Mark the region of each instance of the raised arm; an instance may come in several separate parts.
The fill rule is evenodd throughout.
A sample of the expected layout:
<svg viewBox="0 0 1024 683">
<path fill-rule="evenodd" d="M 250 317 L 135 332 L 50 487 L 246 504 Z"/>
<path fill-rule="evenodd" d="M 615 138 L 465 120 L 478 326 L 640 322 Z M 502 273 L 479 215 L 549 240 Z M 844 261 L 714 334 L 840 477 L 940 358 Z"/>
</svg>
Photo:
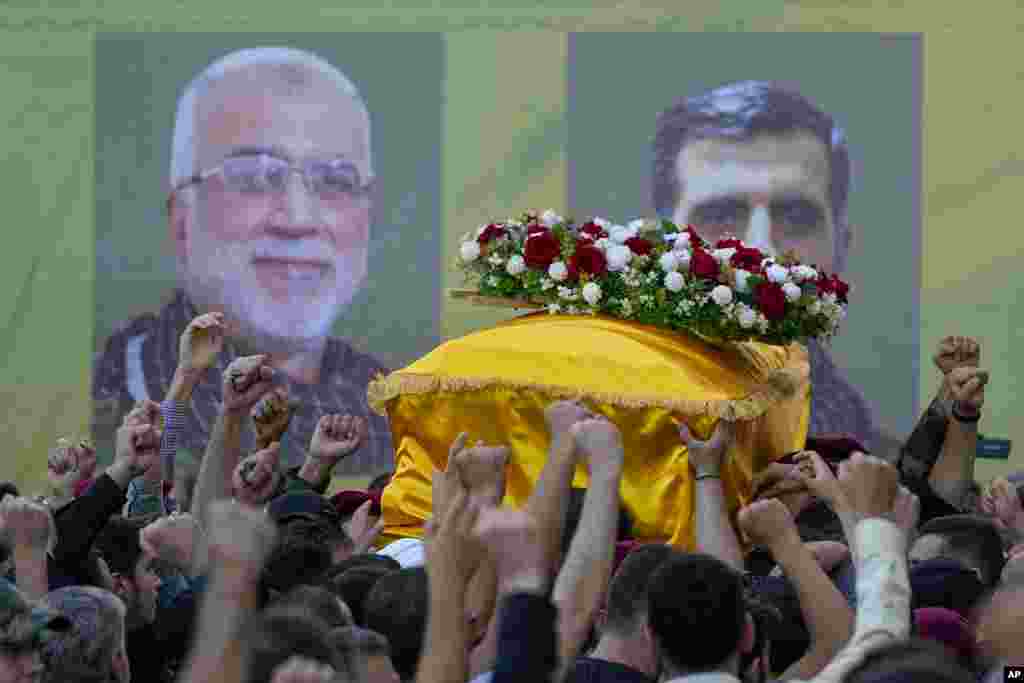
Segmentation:
<svg viewBox="0 0 1024 683">
<path fill-rule="evenodd" d="M 854 616 L 844 597 L 825 573 L 812 553 L 802 542 L 791 514 L 784 504 L 775 498 L 755 502 L 741 511 L 739 517 L 740 525 L 751 541 L 768 548 L 796 590 L 804 620 L 810 632 L 810 646 L 805 655 L 784 673 L 780 680 L 798 679 L 808 680 L 822 670 L 848 640 L 853 631 Z"/>
<path fill-rule="evenodd" d="M 263 396 L 271 390 L 274 370 L 266 364 L 266 356 L 256 355 L 237 359 L 230 364 L 223 376 L 223 403 L 205 453 L 198 478 L 192 509 L 192 513 L 202 528 L 206 528 L 204 516 L 211 501 L 232 497 L 231 475 L 241 456 L 241 433 L 249 412 Z"/>
<path fill-rule="evenodd" d="M 974 469 L 977 450 L 977 426 L 984 403 L 984 391 L 989 378 L 988 373 L 971 367 L 955 368 L 946 378 L 947 389 L 953 400 L 951 413 L 952 417 L 948 422 L 944 441 L 940 455 L 928 477 L 928 481 L 935 493 L 950 504 L 962 510 L 970 508 L 968 497 L 974 484 Z"/>
<path fill-rule="evenodd" d="M 366 443 L 368 436 L 368 426 L 365 418 L 349 415 L 324 415 L 319 421 L 311 439 L 309 450 L 305 461 L 297 476 L 308 485 L 311 490 L 322 491 L 327 488 L 334 468 L 340 461 L 356 452 Z"/>
<path fill-rule="evenodd" d="M 578 451 L 584 455 L 590 472 L 590 480 L 585 496 L 579 524 L 562 567 L 555 582 L 552 599 L 559 612 L 559 644 L 560 680 L 569 669 L 587 638 L 606 591 L 613 563 L 620 505 L 619 492 L 625 457 L 621 434 L 615 425 L 602 416 L 577 423 L 570 429 Z"/>
<path fill-rule="evenodd" d="M 720 420 L 708 442 L 694 439 L 685 423 L 680 425 L 680 435 L 687 444 L 689 462 L 694 481 L 696 538 L 698 551 L 716 557 L 739 571 L 743 571 L 743 556 L 739 541 L 730 519 L 722 478 L 722 470 L 726 462 L 735 437 L 735 424 Z"/>
</svg>

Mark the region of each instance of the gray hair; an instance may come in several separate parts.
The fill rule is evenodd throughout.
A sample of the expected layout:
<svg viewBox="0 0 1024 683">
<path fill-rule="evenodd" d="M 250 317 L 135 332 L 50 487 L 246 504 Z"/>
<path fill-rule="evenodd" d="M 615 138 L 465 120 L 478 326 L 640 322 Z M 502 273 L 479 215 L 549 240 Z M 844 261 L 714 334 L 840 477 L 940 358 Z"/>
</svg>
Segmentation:
<svg viewBox="0 0 1024 683">
<path fill-rule="evenodd" d="M 281 67 L 280 76 L 284 82 L 292 83 L 304 76 L 315 75 L 322 76 L 338 87 L 341 92 L 349 96 L 366 112 L 365 103 L 355 84 L 337 68 L 322 58 L 306 51 L 285 47 L 255 47 L 236 51 L 222 57 L 209 65 L 185 87 L 178 101 L 173 133 L 169 181 L 171 187 L 196 173 L 195 162 L 197 145 L 196 116 L 198 103 L 217 83 L 227 76 L 257 66 Z M 365 134 L 366 149 L 370 149 L 370 132 L 368 122 Z"/>
</svg>

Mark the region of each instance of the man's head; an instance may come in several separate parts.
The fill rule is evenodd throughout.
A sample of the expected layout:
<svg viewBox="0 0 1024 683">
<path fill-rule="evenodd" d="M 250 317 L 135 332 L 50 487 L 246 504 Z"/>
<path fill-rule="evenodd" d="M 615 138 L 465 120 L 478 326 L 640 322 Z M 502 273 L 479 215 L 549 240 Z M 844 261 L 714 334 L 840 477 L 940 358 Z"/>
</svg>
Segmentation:
<svg viewBox="0 0 1024 683">
<path fill-rule="evenodd" d="M 114 591 L 127 608 L 128 629 L 136 629 L 155 621 L 158 593 L 161 581 L 154 568 L 154 557 L 140 546 L 140 531 L 152 521 L 152 517 L 126 518 L 115 516 L 110 519 L 97 539 L 95 545 L 110 571 L 113 579 Z"/>
<path fill-rule="evenodd" d="M 131 678 L 125 643 L 125 627 L 126 609 L 121 600 L 110 592 L 94 587 L 72 586 L 48 593 L 42 601 L 45 606 L 62 614 L 70 620 L 71 626 L 68 630 L 47 640 L 43 652 L 47 681 L 51 683 L 127 683 Z"/>
<path fill-rule="evenodd" d="M 49 611 L 32 607 L 11 582 L 0 578 L 0 683 L 35 683 L 41 680 L 43 669 L 41 654 L 42 646 L 53 633 L 67 630 L 71 623 L 64 617 Z"/>
<path fill-rule="evenodd" d="M 366 277 L 373 174 L 369 114 L 357 89 L 338 69 L 310 53 L 286 48 L 257 48 L 230 53 L 205 69 L 185 89 L 179 101 L 173 140 L 171 175 L 170 226 L 183 285 L 198 309 L 224 311 L 232 328 L 247 341 L 269 351 L 296 351 L 318 346 L 343 308 L 350 303 Z"/>
<path fill-rule="evenodd" d="M 247 672 L 243 679 L 251 683 L 270 683 L 275 669 L 292 657 L 302 657 L 322 665 L 330 666 L 337 670 L 343 670 L 344 662 L 334 652 L 328 640 L 328 627 L 320 620 L 310 615 L 304 610 L 293 607 L 280 607 L 265 610 L 249 622 L 243 635 Z"/>
<path fill-rule="evenodd" d="M 391 654 L 394 667 L 403 681 L 414 680 L 425 633 L 429 593 L 426 570 L 421 566 L 391 572 L 376 581 L 364 604 L 365 627 L 378 632 L 386 637 L 391 647 Z"/>
<path fill-rule="evenodd" d="M 681 99 L 658 116 L 655 133 L 653 200 L 659 214 L 680 224 L 695 224 L 704 238 L 714 241 L 730 233 L 763 251 L 776 254 L 795 249 L 802 259 L 831 272 L 843 272 L 850 240 L 846 211 L 850 179 L 850 160 L 844 134 L 831 117 L 794 90 L 764 81 L 746 81 L 727 84 L 697 96 Z"/>
<path fill-rule="evenodd" d="M 974 572 L 985 586 L 994 586 L 998 581 L 1005 562 L 1002 539 L 992 520 L 978 515 L 952 515 L 931 520 L 921 527 L 919 536 L 910 548 L 909 557 L 912 565 L 919 565 L 925 561 L 946 560 L 957 562 L 970 571 Z"/>
<path fill-rule="evenodd" d="M 648 627 L 657 646 L 667 674 L 672 677 L 701 672 L 728 671 L 736 675 L 739 670 L 739 657 L 752 649 L 754 635 L 752 622 L 746 611 L 742 576 L 718 559 L 702 554 L 685 554 L 669 560 L 656 569 L 648 586 Z"/>
</svg>

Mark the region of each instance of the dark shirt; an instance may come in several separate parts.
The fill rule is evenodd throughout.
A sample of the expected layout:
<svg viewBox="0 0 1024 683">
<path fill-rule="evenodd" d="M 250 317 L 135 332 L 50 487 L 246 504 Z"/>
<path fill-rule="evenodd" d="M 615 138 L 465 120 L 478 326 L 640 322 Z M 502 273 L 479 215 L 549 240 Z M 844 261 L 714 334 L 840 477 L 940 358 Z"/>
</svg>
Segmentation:
<svg viewBox="0 0 1024 683">
<path fill-rule="evenodd" d="M 53 553 L 48 556 L 49 590 L 53 591 L 66 586 L 79 585 L 94 585 L 96 581 L 95 573 L 91 567 L 90 554 L 94 541 L 112 516 L 120 513 L 125 503 L 125 491 L 108 475 L 104 473 L 98 477 L 90 488 L 81 496 L 54 510 L 53 514 L 57 535 L 57 543 Z"/>
<path fill-rule="evenodd" d="M 147 314 L 128 321 L 106 341 L 104 348 L 95 356 L 93 374 L 93 436 L 98 446 L 112 452 L 115 432 L 124 416 L 141 399 L 162 400 L 168 390 L 177 365 L 180 336 L 189 322 L 199 314 L 182 291 L 176 291 L 172 299 L 156 316 Z M 369 382 L 386 369 L 370 356 L 356 351 L 339 338 L 327 340 L 319 382 L 311 385 L 286 380 L 290 394 L 299 406 L 282 441 L 282 452 L 288 459 L 284 466 L 300 465 L 319 419 L 327 414 L 351 414 L 368 419 L 369 443 L 338 465 L 337 473 L 362 473 L 393 468 L 394 457 L 388 420 L 370 410 L 366 393 Z M 204 451 L 221 405 L 221 377 L 231 361 L 241 354 L 228 342 L 214 365 L 194 390 L 179 446 L 199 458 Z M 248 452 L 255 447 L 254 432 L 248 429 L 243 432 L 243 449 Z"/>
<path fill-rule="evenodd" d="M 492 683 L 521 683 L 525 681 L 548 681 L 554 673 L 557 665 L 557 639 L 555 629 L 557 609 L 547 597 L 523 593 L 510 595 L 501 600 L 497 656 Z"/>
<path fill-rule="evenodd" d="M 640 671 L 626 665 L 590 657 L 581 657 L 577 659 L 567 677 L 567 683 L 655 683 L 652 679 Z"/>
</svg>

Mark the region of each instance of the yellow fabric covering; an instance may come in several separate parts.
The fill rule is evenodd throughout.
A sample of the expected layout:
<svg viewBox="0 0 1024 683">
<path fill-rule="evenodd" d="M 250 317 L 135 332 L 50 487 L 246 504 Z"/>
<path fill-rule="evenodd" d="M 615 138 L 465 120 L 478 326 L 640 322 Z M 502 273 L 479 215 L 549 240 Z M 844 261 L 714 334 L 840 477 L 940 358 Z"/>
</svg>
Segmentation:
<svg viewBox="0 0 1024 683">
<path fill-rule="evenodd" d="M 804 445 L 810 412 L 810 385 L 806 351 L 800 346 L 781 347 L 756 344 L 714 346 L 684 334 L 604 317 L 550 315 L 538 312 L 444 343 L 422 359 L 371 384 L 368 395 L 372 408 L 389 417 L 396 451 L 396 473 L 383 495 L 384 540 L 422 535 L 422 523 L 430 516 L 432 469 L 444 469 L 450 444 L 462 430 L 488 444 L 508 444 L 512 449 L 505 505 L 523 506 L 542 470 L 549 442 L 542 412 L 554 399 L 579 398 L 614 422 L 623 433 L 626 459 L 620 497 L 633 518 L 635 538 L 666 541 L 693 548 L 692 477 L 674 420 L 685 417 L 696 436 L 707 438 L 719 418 L 739 421 L 737 443 L 723 478 L 732 511 L 749 500 L 752 476 L 770 462 Z M 586 466 L 578 466 L 573 485 L 587 486 Z"/>
</svg>

